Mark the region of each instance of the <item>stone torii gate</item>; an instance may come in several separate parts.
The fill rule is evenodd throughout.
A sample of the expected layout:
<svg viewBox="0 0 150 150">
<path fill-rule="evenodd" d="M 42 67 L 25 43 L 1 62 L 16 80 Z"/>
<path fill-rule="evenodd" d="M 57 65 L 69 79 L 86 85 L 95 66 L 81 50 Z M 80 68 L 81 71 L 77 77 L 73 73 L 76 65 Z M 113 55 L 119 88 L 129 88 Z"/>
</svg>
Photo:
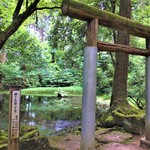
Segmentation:
<svg viewBox="0 0 150 150">
<path fill-rule="evenodd" d="M 146 113 L 145 138 L 141 140 L 141 144 L 144 144 L 150 146 L 150 27 L 118 15 L 112 13 L 104 10 L 100 10 L 97 8 L 84 4 L 84 3 L 72 0 L 63 0 L 62 7 L 62 13 L 67 16 L 68 16 L 85 21 L 87 21 L 87 45 L 84 51 L 84 60 L 83 83 L 83 88 L 82 111 L 82 120 L 81 143 L 81 150 L 95 150 L 95 117 L 96 95 L 96 78 L 97 50 L 104 51 L 116 52 L 120 52 L 129 54 L 145 56 L 146 58 Z M 112 29 L 121 30 L 135 36 L 141 37 L 146 39 L 146 49 L 135 48 L 125 45 L 116 44 L 112 44 L 104 42 L 97 41 L 98 24 Z"/>
</svg>

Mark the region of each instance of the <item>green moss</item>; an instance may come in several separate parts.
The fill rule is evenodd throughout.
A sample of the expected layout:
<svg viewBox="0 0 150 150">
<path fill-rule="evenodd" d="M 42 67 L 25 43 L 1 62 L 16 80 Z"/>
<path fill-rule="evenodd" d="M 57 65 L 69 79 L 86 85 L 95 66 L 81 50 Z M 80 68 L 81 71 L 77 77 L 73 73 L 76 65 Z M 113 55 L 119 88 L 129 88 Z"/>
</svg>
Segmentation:
<svg viewBox="0 0 150 150">
<path fill-rule="evenodd" d="M 21 132 L 21 136 L 27 133 L 28 132 L 30 132 L 34 130 L 37 130 L 37 128 L 33 126 L 22 126 L 20 132 Z"/>
<path fill-rule="evenodd" d="M 0 130 L 0 146 L 2 144 L 6 144 L 8 141 L 8 133 L 4 130 Z"/>
<path fill-rule="evenodd" d="M 145 126 L 145 112 L 134 107 L 128 106 L 119 106 L 115 108 L 114 107 L 110 109 L 106 112 L 103 113 L 101 118 L 97 120 L 99 121 L 97 125 L 100 126 L 107 127 L 120 126 L 122 127 L 128 132 L 136 134 L 142 134 L 144 130 L 143 130 Z"/>
<path fill-rule="evenodd" d="M 104 112 L 102 115 L 102 116 L 99 121 L 100 127 L 101 125 L 105 127 L 110 127 L 114 126 L 114 118 L 111 113 L 110 111 L 106 111 L 108 112 Z"/>
<path fill-rule="evenodd" d="M 2 135 L 3 136 L 7 136 L 8 135 L 6 131 L 4 130 L 0 130 L 0 137 Z"/>
<path fill-rule="evenodd" d="M 28 132 L 21 137 L 20 140 L 25 140 L 30 139 L 36 136 L 37 136 L 38 132 L 37 130 L 33 130 L 33 131 Z"/>
<path fill-rule="evenodd" d="M 114 110 L 112 112 L 113 115 L 123 118 L 123 119 L 128 118 L 137 118 L 135 119 L 140 120 L 142 117 L 143 119 L 145 114 L 144 111 L 138 109 L 130 106 L 128 107 L 118 107 Z"/>
<path fill-rule="evenodd" d="M 7 150 L 7 144 L 0 144 L 0 150 Z"/>
<path fill-rule="evenodd" d="M 125 118 L 125 114 L 123 113 L 119 110 L 113 110 L 112 113 L 113 115 L 118 116 L 122 118 Z"/>
<path fill-rule="evenodd" d="M 105 121 L 109 123 L 113 122 L 114 119 L 113 116 L 108 116 Z"/>
<path fill-rule="evenodd" d="M 100 26 L 101 25 L 106 26 L 106 27 L 118 29 L 126 31 L 131 34 L 142 37 L 149 38 L 150 32 L 150 27 L 146 25 L 144 25 L 138 22 L 132 20 L 107 11 L 103 10 L 99 10 L 98 8 L 94 7 L 91 6 L 79 1 L 69 0 L 64 0 L 63 2 L 62 9 L 63 11 L 63 6 L 64 4 L 64 8 L 68 8 L 68 10 L 64 11 L 65 16 L 66 15 L 69 15 L 70 17 L 74 17 L 78 19 L 81 19 L 87 21 L 93 18 L 94 20 L 95 18 L 99 19 Z M 70 13 L 69 11 L 70 8 Z"/>
<path fill-rule="evenodd" d="M 8 139 L 6 136 L 0 136 L 0 145 L 3 144 L 7 143 Z"/>
</svg>

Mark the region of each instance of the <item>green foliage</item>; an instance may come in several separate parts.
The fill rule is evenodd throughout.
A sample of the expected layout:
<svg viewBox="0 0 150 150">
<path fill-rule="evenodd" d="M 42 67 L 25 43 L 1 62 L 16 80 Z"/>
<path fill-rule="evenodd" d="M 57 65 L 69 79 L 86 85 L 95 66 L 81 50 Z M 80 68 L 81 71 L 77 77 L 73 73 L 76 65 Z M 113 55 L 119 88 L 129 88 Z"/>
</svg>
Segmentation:
<svg viewBox="0 0 150 150">
<path fill-rule="evenodd" d="M 0 66 L 0 69 L 4 76 L 5 76 L 3 80 L 2 81 L 3 86 L 16 85 L 20 84 L 22 79 L 21 78 L 21 73 L 20 68 L 18 64 L 19 63 L 5 63 L 4 65 Z"/>
<path fill-rule="evenodd" d="M 16 77 L 11 71 L 12 67 L 8 67 L 7 72 L 4 71 L 2 66 L 3 77 L 4 76 L 2 83 L 4 88 L 7 84 L 8 85 L 12 84 L 11 79 L 12 79 L 16 82 L 24 87 L 50 86 L 60 86 L 81 85 L 82 67 L 82 59 L 81 55 L 84 53 L 81 51 L 83 48 L 82 41 L 80 41 L 84 35 L 84 31 L 81 38 L 79 39 L 77 34 L 81 32 L 85 25 L 77 21 L 78 20 L 72 21 L 70 19 L 62 16 L 59 11 L 50 12 L 50 16 L 46 16 L 42 13 L 38 13 L 38 20 L 37 24 L 30 24 L 29 28 L 30 34 L 27 29 L 22 26 L 7 42 L 4 50 L 7 54 L 7 61 L 6 66 L 13 61 L 18 67 L 13 71 L 16 72 Z M 73 47 L 72 44 L 76 42 L 76 47 Z M 10 70 L 11 75 L 8 74 L 8 70 Z M 33 36 L 36 32 L 38 36 Z M 22 79 L 18 81 L 18 76 Z M 49 43 L 48 44 L 47 39 L 49 39 Z M 80 28 L 80 23 L 81 25 L 82 28 Z M 7 73 L 7 77 L 5 74 Z"/>
<path fill-rule="evenodd" d="M 42 55 L 41 50 L 43 49 L 38 40 L 37 40 L 30 35 L 29 32 L 25 32 L 25 30 L 19 30 L 19 32 L 18 32 L 8 40 L 6 46 L 5 45 L 5 50 L 7 54 L 7 62 L 0 66 L 1 72 L 2 72 L 4 77 L 2 81 L 4 87 L 5 86 L 13 84 L 16 84 L 24 86 L 39 86 L 39 77 L 40 68 L 45 62 L 45 60 L 40 58 L 42 58 Z"/>
<path fill-rule="evenodd" d="M 69 79 L 73 80 L 72 81 L 81 85 L 82 68 L 83 64 L 82 62 L 83 60 L 83 52 L 85 41 L 85 23 L 75 19 L 70 19 L 72 18 L 62 16 L 60 13 L 55 13 L 54 17 L 55 19 L 54 23 L 52 20 L 51 24 L 52 28 L 49 32 L 48 37 L 49 45 L 51 48 L 51 53 L 53 56 L 53 62 L 57 63 L 62 69 L 62 71 L 66 72 L 68 75 L 71 74 L 73 74 L 70 76 L 74 77 Z M 75 81 L 73 78 L 75 77 Z M 68 74 L 67 72 L 68 70 Z"/>
<path fill-rule="evenodd" d="M 150 11 L 150 1 L 148 0 L 140 1 L 142 0 L 134 0 L 132 1 L 133 7 L 132 15 L 134 19 L 139 21 L 144 24 L 149 25 L 150 23 L 149 15 Z"/>
<path fill-rule="evenodd" d="M 86 23 L 78 20 L 67 17 L 62 15 L 60 10 L 55 9 L 51 10 L 38 11 L 32 15 L 6 43 L 3 51 L 7 53 L 7 62 L 0 66 L 0 71 L 3 75 L 2 83 L 4 87 L 11 84 L 19 84 L 25 87 L 33 87 L 44 86 L 42 87 L 68 86 L 73 85 L 82 86 L 83 53 L 83 50 L 85 46 L 85 41 Z M 144 59 L 140 57 L 130 57 L 130 61 L 128 79 L 128 87 L 129 95 L 138 100 L 143 100 L 145 91 L 144 90 L 145 85 L 144 84 L 145 73 L 144 68 Z M 104 52 L 98 53 L 97 86 L 97 93 L 110 95 L 112 87 L 112 83 L 114 70 L 113 57 L 116 56 L 109 53 Z M 132 18 L 145 24 L 149 24 L 149 0 L 132 0 Z M 8 1 L 2 0 L 0 3 L 0 24 L 1 30 L 4 30 L 11 22 L 13 12 L 16 4 L 15 0 Z M 113 42 L 112 30 L 100 26 L 98 37 L 101 41 Z M 95 0 L 96 1 L 86 0 L 85 3 L 111 11 L 112 11 L 112 3 L 105 0 L 101 1 Z M 145 40 L 137 37 L 132 36 L 130 42 L 133 47 L 145 48 Z M 38 7 L 51 6 L 60 6 L 62 1 L 58 0 L 51 1 L 45 0 L 39 2 Z M 116 13 L 118 13 L 119 4 L 117 0 L 116 7 Z M 25 4 L 24 2 L 21 13 L 25 10 Z"/>
<path fill-rule="evenodd" d="M 110 58 L 110 55 L 107 53 L 100 53 L 98 59 L 99 64 L 98 62 L 97 77 L 97 86 L 98 94 L 109 94 L 110 96 L 111 92 L 110 94 L 112 87 L 113 75 L 114 71 L 114 67 Z"/>
<path fill-rule="evenodd" d="M 133 56 L 131 57 L 130 58 L 129 72 L 128 77 L 129 80 L 128 85 L 129 85 L 128 88 L 128 93 L 129 97 L 128 99 L 133 103 L 139 107 L 143 107 L 143 104 L 145 104 L 145 62 L 144 58 L 135 56 Z"/>
</svg>

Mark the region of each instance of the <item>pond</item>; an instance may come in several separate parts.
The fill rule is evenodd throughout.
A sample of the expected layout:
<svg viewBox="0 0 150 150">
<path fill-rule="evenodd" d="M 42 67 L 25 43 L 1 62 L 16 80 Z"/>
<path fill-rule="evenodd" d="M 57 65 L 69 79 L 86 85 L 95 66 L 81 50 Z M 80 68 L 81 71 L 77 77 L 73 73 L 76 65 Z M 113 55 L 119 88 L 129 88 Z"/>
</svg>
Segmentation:
<svg viewBox="0 0 150 150">
<path fill-rule="evenodd" d="M 21 126 L 26 125 L 35 126 L 39 129 L 40 135 L 49 136 L 56 135 L 54 134 L 59 134 L 60 132 L 65 131 L 80 124 L 81 114 L 81 97 L 68 97 L 64 98 L 50 97 L 29 96 L 22 96 L 21 99 L 21 116 L 20 118 Z M 4 129 L 8 128 L 8 117 L 9 97 L 7 96 L 1 96 L 0 99 L 0 129 Z"/>
</svg>

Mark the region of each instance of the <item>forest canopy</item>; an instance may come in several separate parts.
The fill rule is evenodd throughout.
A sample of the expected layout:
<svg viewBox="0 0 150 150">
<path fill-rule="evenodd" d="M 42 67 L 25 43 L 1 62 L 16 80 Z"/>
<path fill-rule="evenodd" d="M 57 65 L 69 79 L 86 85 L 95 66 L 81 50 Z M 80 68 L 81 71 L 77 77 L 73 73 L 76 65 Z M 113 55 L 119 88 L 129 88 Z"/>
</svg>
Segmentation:
<svg viewBox="0 0 150 150">
<path fill-rule="evenodd" d="M 29 0 L 18 0 L 18 5 L 16 0 L 5 1 L 7 0 L 1 0 L 0 5 L 0 36 L 1 46 L 0 57 L 1 61 L 0 70 L 0 85 L 2 89 L 12 84 L 18 84 L 24 87 L 38 87 L 61 86 L 66 86 L 75 85 L 82 86 L 83 51 L 86 40 L 86 22 L 67 17 L 62 15 L 60 8 L 62 1 L 58 0 L 49 1 L 47 0 L 42 1 L 38 0 L 31 1 Z M 115 66 L 114 67 L 116 57 L 114 53 L 106 52 L 98 52 L 97 73 L 97 92 L 110 95 L 112 90 L 112 85 Z M 137 56 L 130 56 L 129 59 L 128 88 L 128 93 L 130 98 L 143 99 L 144 95 L 145 65 L 145 58 Z M 132 13 L 131 18 L 146 25 L 150 25 L 150 4 L 149 0 L 139 1 L 141 0 L 132 0 Z M 119 0 L 97 0 L 93 1 L 89 0 L 85 0 L 84 2 L 95 7 L 119 14 Z M 115 39 L 113 35 L 114 31 L 100 26 L 98 36 L 101 41 L 109 42 L 113 43 Z M 145 40 L 141 38 L 130 36 L 130 45 L 134 47 L 145 48 Z M 5 62 L 1 62 L 5 56 L 6 57 Z M 32 7 L 31 11 L 28 10 Z"/>
</svg>

